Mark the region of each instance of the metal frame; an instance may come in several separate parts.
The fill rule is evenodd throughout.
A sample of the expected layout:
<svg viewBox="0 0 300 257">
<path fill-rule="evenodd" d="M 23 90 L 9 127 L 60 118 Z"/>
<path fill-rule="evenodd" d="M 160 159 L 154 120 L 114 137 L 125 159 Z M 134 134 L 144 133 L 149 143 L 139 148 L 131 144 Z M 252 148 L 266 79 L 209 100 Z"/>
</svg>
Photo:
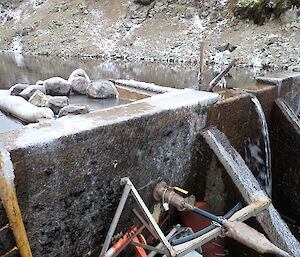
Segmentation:
<svg viewBox="0 0 300 257">
<path fill-rule="evenodd" d="M 121 185 L 124 185 L 125 187 L 114 217 L 108 232 L 102 249 L 99 257 L 105 254 L 110 244 L 112 237 L 114 233 L 127 199 L 130 192 L 132 192 L 135 199 L 138 204 L 143 211 L 147 219 L 157 234 L 159 238 L 165 249 L 158 248 L 142 244 L 132 243 L 133 245 L 137 245 L 145 249 L 154 251 L 158 253 L 165 252 L 168 256 L 177 257 L 181 257 L 194 250 L 198 248 L 207 242 L 216 237 L 222 234 L 222 226 L 218 227 L 199 237 L 187 242 L 174 246 L 171 245 L 166 237 L 160 228 L 155 220 L 136 189 L 128 177 L 121 178 Z M 267 208 L 270 203 L 270 199 L 266 198 L 268 199 L 256 200 L 251 204 L 238 211 L 229 218 L 230 221 L 243 221 L 255 215 L 263 210 Z"/>
</svg>

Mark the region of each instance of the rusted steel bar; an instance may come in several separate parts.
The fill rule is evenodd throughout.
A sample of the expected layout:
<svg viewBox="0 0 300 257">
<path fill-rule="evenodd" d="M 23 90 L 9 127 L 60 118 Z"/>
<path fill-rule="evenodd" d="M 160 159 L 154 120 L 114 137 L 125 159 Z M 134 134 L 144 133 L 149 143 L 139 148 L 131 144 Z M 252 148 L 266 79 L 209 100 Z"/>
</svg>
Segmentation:
<svg viewBox="0 0 300 257">
<path fill-rule="evenodd" d="M 12 253 L 13 252 L 19 249 L 15 246 L 15 247 L 10 250 L 3 255 L 0 256 L 1 257 L 5 257 Z"/>
<path fill-rule="evenodd" d="M 212 80 L 209 85 L 208 91 L 212 92 L 214 87 L 218 84 L 221 79 L 227 74 L 232 67 L 236 64 L 237 60 L 235 59 L 229 63 L 227 67 Z"/>
<path fill-rule="evenodd" d="M 204 64 L 204 48 L 205 44 L 206 43 L 202 42 L 200 44 L 200 65 L 198 77 L 198 89 L 201 90 L 203 86 L 203 80 Z"/>
<path fill-rule="evenodd" d="M 143 224 L 134 234 L 130 235 L 129 239 L 113 254 L 112 253 L 111 257 L 115 257 L 119 255 L 133 240 L 136 237 L 144 230 L 145 226 Z"/>
<path fill-rule="evenodd" d="M 147 250 L 154 251 L 161 254 L 168 254 L 168 251 L 160 249 L 159 248 L 148 245 L 142 244 L 143 243 L 132 242 L 131 244 L 135 246 L 138 246 Z"/>
<path fill-rule="evenodd" d="M 10 226 L 8 223 L 7 225 L 6 225 L 1 228 L 0 227 L 0 232 L 1 232 L 11 227 Z"/>
<path fill-rule="evenodd" d="M 121 179 L 121 183 L 127 185 L 131 185 L 131 191 L 136 201 L 139 205 L 140 207 L 143 211 L 146 217 L 156 232 L 161 242 L 163 242 L 163 243 L 168 250 L 170 256 L 176 256 L 176 254 L 173 248 L 168 241 L 160 228 L 154 219 L 152 215 L 141 197 L 129 178 L 127 177 L 125 177 Z"/>
<path fill-rule="evenodd" d="M 32 255 L 24 224 L 18 202 L 15 189 L 14 183 L 13 166 L 10 160 L 9 154 L 5 149 L 0 149 L 0 166 L 0 188 L 1 190 L 0 197 L 8 219 L 12 229 L 15 239 L 17 245 L 19 250 L 22 257 L 32 257 Z"/>
<path fill-rule="evenodd" d="M 153 238 L 157 240 L 158 238 L 157 234 L 153 231 L 152 227 L 149 226 L 149 225 L 142 217 L 137 211 L 138 210 L 134 209 L 132 211 L 134 214 L 145 227 L 149 232 Z"/>
</svg>

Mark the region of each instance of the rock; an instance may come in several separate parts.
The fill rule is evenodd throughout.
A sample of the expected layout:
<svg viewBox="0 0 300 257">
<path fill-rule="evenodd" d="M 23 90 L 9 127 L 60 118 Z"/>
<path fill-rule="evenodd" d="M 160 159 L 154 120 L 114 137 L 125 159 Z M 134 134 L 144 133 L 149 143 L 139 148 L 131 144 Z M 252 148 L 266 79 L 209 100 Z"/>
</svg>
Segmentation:
<svg viewBox="0 0 300 257">
<path fill-rule="evenodd" d="M 58 77 L 54 77 L 44 81 L 44 84 L 46 89 L 46 93 L 47 95 L 58 96 L 65 96 L 69 95 L 71 91 L 71 87 L 70 83 L 66 80 L 62 78 Z"/>
<path fill-rule="evenodd" d="M 47 100 L 47 107 L 48 107 L 56 114 L 58 114 L 61 109 L 69 104 L 69 100 L 68 97 L 64 96 L 54 96 Z"/>
<path fill-rule="evenodd" d="M 22 91 L 28 87 L 30 86 L 27 84 L 16 84 L 10 88 L 9 91 L 10 95 L 17 96 L 19 96 Z"/>
<path fill-rule="evenodd" d="M 223 52 L 227 50 L 231 51 L 230 52 L 234 51 L 237 47 L 238 46 L 235 46 L 229 43 L 225 44 L 224 44 L 220 46 L 216 47 L 217 50 L 221 52 Z"/>
<path fill-rule="evenodd" d="M 88 82 L 90 83 L 91 81 L 86 72 L 82 69 L 77 69 L 73 71 L 69 77 L 68 81 L 71 83 L 72 79 L 75 77 L 84 77 L 87 81 Z"/>
<path fill-rule="evenodd" d="M 52 97 L 46 95 L 42 92 L 40 90 L 36 90 L 34 94 L 32 95 L 28 101 L 30 103 L 38 107 L 46 107 L 47 105 L 47 101 Z"/>
<path fill-rule="evenodd" d="M 26 100 L 30 100 L 28 99 L 38 90 L 45 94 L 46 92 L 46 90 L 44 86 L 36 85 L 30 85 L 21 92 L 20 95 L 21 96 Z"/>
<path fill-rule="evenodd" d="M 87 89 L 87 94 L 89 97 L 101 99 L 111 98 L 115 98 L 118 97 L 118 92 L 116 88 L 113 83 L 109 81 L 104 80 L 102 81 L 98 81 L 90 83 Z"/>
<path fill-rule="evenodd" d="M 40 80 L 39 79 L 36 83 L 36 85 L 44 85 L 44 81 Z"/>
<path fill-rule="evenodd" d="M 300 22 L 300 16 L 299 16 L 297 8 L 290 8 L 290 9 L 280 15 L 280 22 L 284 25 L 295 22 L 296 21 Z"/>
<path fill-rule="evenodd" d="M 89 83 L 86 79 L 85 77 L 73 77 L 70 82 L 71 84 L 71 88 L 74 93 L 81 94 L 86 94 L 87 86 L 88 88 Z"/>
<path fill-rule="evenodd" d="M 270 36 L 269 38 L 268 36 L 267 45 L 271 45 L 275 43 L 276 42 L 278 42 L 279 38 L 278 36 Z"/>
<path fill-rule="evenodd" d="M 289 66 L 288 69 L 289 71 L 300 72 L 300 65 L 296 65 L 292 66 Z"/>
<path fill-rule="evenodd" d="M 73 105 L 69 105 L 64 107 L 59 111 L 59 117 L 65 116 L 67 115 L 71 115 L 84 114 L 89 112 L 90 111 L 88 107 L 86 106 Z"/>
<path fill-rule="evenodd" d="M 134 4 L 135 3 L 143 5 L 147 5 L 151 4 L 154 0 L 134 0 Z"/>
<path fill-rule="evenodd" d="M 61 27 L 59 26 L 63 26 L 63 23 L 60 22 L 56 20 L 53 20 L 52 23 L 56 26 Z"/>
<path fill-rule="evenodd" d="M 23 28 L 21 32 L 22 37 L 23 36 L 26 36 L 35 29 L 32 27 L 26 27 L 28 28 Z"/>
</svg>

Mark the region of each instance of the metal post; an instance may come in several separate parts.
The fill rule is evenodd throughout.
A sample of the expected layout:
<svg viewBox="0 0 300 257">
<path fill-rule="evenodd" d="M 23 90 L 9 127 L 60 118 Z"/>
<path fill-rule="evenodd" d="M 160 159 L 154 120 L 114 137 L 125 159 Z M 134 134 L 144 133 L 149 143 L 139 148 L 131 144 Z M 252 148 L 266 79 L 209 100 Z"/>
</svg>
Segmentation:
<svg viewBox="0 0 300 257">
<path fill-rule="evenodd" d="M 201 42 L 200 47 L 200 65 L 198 77 L 198 90 L 201 90 L 203 86 L 203 82 L 204 76 L 203 78 L 204 66 L 204 49 L 205 43 L 203 42 Z"/>
<path fill-rule="evenodd" d="M 167 239 L 154 219 L 151 214 L 147 207 L 129 178 L 125 177 L 127 178 L 122 178 L 123 183 L 129 184 L 131 187 L 132 192 L 134 197 L 146 216 L 148 220 L 151 224 L 154 229 L 158 235 L 163 244 L 165 245 L 169 252 L 171 256 L 176 256 L 176 253 L 171 245 L 168 241 Z"/>
<path fill-rule="evenodd" d="M 209 85 L 208 91 L 212 92 L 214 87 L 218 84 L 218 83 L 229 71 L 235 64 L 238 61 L 235 59 L 229 63 L 227 67 L 212 80 Z"/>
<path fill-rule="evenodd" d="M 100 257 L 106 253 L 111 242 L 112 237 L 114 233 L 119 220 L 124 207 L 129 194 L 131 189 L 131 184 L 127 183 L 125 186 L 124 190 L 122 195 L 118 206 L 112 222 L 111 224 L 105 240 L 103 247 L 99 256 Z"/>
</svg>

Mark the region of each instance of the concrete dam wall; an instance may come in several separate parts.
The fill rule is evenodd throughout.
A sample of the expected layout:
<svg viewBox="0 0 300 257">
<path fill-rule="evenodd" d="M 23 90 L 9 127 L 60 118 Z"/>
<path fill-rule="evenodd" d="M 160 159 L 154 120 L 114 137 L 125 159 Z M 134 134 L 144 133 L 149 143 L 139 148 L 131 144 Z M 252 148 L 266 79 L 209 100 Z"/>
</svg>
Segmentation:
<svg viewBox="0 0 300 257">
<path fill-rule="evenodd" d="M 0 134 L 0 142 L 10 152 L 14 167 L 17 194 L 30 243 L 34 256 L 88 256 L 98 251 L 103 241 L 119 200 L 122 188 L 119 184 L 120 178 L 128 175 L 151 210 L 153 202 L 152 191 L 156 184 L 163 180 L 170 184 L 188 188 L 200 200 L 207 200 L 215 214 L 222 215 L 237 201 L 247 202 L 245 195 L 228 175 L 215 154 L 205 155 L 203 149 L 207 146 L 199 132 L 212 126 L 224 133 L 231 145 L 244 160 L 254 176 L 257 176 L 259 165 L 254 164 L 249 145 L 263 145 L 259 121 L 254 106 L 248 93 L 233 90 L 218 94 L 185 89 L 157 95 L 128 104 L 106 109 L 75 117 L 65 117 L 58 120 L 26 126 L 18 130 Z M 263 84 L 255 88 L 248 88 L 254 92 L 261 102 L 269 124 L 271 124 L 275 100 L 281 98 L 292 106 L 296 106 L 294 97 L 288 96 L 293 91 L 299 93 L 299 81 L 290 78 L 289 82 L 273 85 Z M 287 239 L 276 240 L 279 246 L 291 252 L 296 256 L 299 248 L 293 244 L 296 240 L 286 226 Z M 0 235 L 0 250 L 9 248 L 15 244 L 8 231 Z M 132 201 L 122 217 L 122 226 L 130 225 L 132 221 L 129 212 L 133 204 Z M 7 223 L 4 210 L 0 210 L 0 219 L 3 226 Z M 239 252 L 249 252 L 247 256 L 258 256 L 240 245 Z M 278 230 L 265 231 L 269 236 Z M 257 225 L 262 230 L 267 228 Z M 276 193 L 276 185 L 272 185 Z M 298 207 L 294 212 L 300 212 Z"/>
</svg>

